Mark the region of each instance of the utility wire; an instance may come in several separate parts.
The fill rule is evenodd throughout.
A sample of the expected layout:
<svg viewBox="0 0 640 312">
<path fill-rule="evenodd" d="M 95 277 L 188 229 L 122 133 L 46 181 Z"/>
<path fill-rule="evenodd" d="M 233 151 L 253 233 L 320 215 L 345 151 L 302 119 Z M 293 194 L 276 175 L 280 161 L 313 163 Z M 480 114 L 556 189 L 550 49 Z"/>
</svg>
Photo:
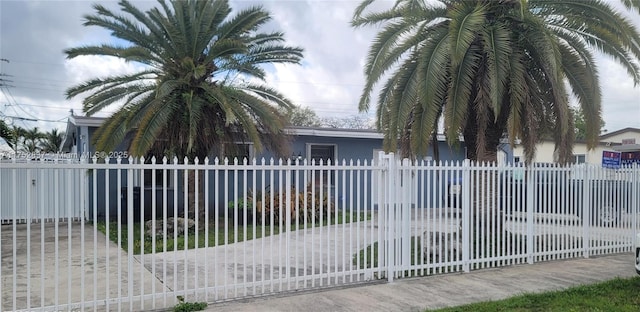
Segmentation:
<svg viewBox="0 0 640 312">
<path fill-rule="evenodd" d="M 64 110 L 68 111 L 70 109 L 69 107 L 64 107 L 45 105 L 34 104 L 20 103 L 16 103 L 23 106 L 40 107 L 50 109 Z M 7 102 L 0 102 L 0 104 L 8 105 L 12 105 L 11 103 Z M 71 109 L 78 110 L 82 110 L 82 108 L 74 107 L 71 108 Z"/>
<path fill-rule="evenodd" d="M 13 101 L 12 108 L 13 106 L 15 111 L 15 107 L 19 108 L 21 111 L 29 117 L 34 118 L 32 119 L 37 119 L 39 118 L 35 116 L 30 112 L 29 112 L 19 105 L 15 98 L 11 92 L 10 89 L 5 86 L 4 89 L 3 93 L 7 99 L 9 99 L 7 96 L 7 92 Z M 10 101 L 9 101 L 10 103 L 12 102 Z M 16 113 L 18 113 L 17 110 Z"/>
</svg>

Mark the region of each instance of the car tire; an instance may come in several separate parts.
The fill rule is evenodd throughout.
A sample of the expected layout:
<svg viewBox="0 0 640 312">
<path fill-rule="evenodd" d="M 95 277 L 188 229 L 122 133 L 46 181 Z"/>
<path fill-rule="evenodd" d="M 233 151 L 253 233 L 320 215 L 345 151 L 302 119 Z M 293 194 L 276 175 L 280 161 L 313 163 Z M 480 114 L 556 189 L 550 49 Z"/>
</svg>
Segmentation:
<svg viewBox="0 0 640 312">
<path fill-rule="evenodd" d="M 635 269 L 637 274 L 640 275 L 640 247 L 637 247 L 635 253 Z"/>
</svg>

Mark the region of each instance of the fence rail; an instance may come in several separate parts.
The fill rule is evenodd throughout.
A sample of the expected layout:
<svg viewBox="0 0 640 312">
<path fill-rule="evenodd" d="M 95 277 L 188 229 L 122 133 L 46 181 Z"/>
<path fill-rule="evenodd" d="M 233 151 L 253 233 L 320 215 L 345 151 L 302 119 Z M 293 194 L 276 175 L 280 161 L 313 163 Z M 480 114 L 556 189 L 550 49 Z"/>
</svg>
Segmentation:
<svg viewBox="0 0 640 312">
<path fill-rule="evenodd" d="M 0 166 L 0 216 L 4 223 L 0 228 L 1 287 L 0 310 L 58 310 L 62 309 L 135 310 L 171 307 L 181 295 L 188 301 L 219 301 L 299 290 L 460 271 L 631 251 L 637 227 L 640 170 L 636 167 L 616 170 L 588 167 L 501 166 L 460 163 L 413 162 L 381 154 L 377 160 L 330 163 L 269 161 L 235 162 L 209 160 L 196 164 L 138 159 L 72 162 L 3 162 Z"/>
</svg>

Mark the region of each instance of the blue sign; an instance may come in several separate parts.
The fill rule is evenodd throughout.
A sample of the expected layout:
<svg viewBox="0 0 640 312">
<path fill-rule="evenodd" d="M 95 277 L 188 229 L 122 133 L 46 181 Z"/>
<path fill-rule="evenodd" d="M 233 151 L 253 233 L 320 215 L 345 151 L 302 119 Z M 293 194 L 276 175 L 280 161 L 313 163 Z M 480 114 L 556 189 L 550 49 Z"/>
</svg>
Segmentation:
<svg viewBox="0 0 640 312">
<path fill-rule="evenodd" d="M 603 151 L 602 160 L 602 165 L 604 168 L 619 169 L 621 165 L 621 152 Z"/>
</svg>

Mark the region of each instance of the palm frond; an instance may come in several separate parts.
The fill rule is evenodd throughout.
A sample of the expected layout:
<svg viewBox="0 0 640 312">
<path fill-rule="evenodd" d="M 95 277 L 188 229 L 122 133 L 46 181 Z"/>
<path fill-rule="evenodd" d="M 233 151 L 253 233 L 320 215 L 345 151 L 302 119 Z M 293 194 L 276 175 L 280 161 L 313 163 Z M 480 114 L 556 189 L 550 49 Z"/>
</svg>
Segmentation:
<svg viewBox="0 0 640 312">
<path fill-rule="evenodd" d="M 505 87 L 508 82 L 510 70 L 509 66 L 511 62 L 504 62 L 510 58 L 508 57 L 512 53 L 510 36 L 511 34 L 505 25 L 497 24 L 492 27 L 485 28 L 483 35 L 484 46 L 487 57 L 486 61 L 488 70 L 487 77 L 489 85 L 489 94 L 491 101 L 491 107 L 496 120 L 500 114 L 501 102 L 504 92 Z"/>
<path fill-rule="evenodd" d="M 445 123 L 445 129 L 449 144 L 453 144 L 457 140 L 459 135 L 466 120 L 466 115 L 469 108 L 469 103 L 471 96 L 474 78 L 476 74 L 478 65 L 479 54 L 477 50 L 472 48 L 467 50 L 467 52 L 464 57 L 457 66 L 451 68 L 451 77 L 448 96 L 444 111 Z"/>
<path fill-rule="evenodd" d="M 474 40 L 478 39 L 478 34 L 481 27 L 485 20 L 485 16 L 486 12 L 484 6 L 468 1 L 463 1 L 457 3 L 449 12 L 450 23 L 451 49 L 451 61 L 452 67 L 457 67 L 468 54 L 468 50 Z"/>
</svg>

